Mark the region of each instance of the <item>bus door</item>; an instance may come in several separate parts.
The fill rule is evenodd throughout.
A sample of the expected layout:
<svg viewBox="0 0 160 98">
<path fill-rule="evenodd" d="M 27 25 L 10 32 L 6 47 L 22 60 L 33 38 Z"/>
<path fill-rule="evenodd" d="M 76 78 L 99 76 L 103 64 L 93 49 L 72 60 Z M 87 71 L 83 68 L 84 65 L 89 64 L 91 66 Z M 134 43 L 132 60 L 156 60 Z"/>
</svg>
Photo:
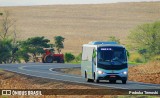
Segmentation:
<svg viewBox="0 0 160 98">
<path fill-rule="evenodd" d="M 97 58 L 96 53 L 96 49 L 94 47 L 92 55 L 92 75 L 94 79 L 94 72 L 96 72 L 96 59 L 97 61 L 96 56 Z"/>
<path fill-rule="evenodd" d="M 93 62 L 93 56 L 92 58 L 93 54 L 92 56 L 93 52 L 93 49 L 95 48 L 91 47 L 83 47 L 84 51 L 83 50 L 83 55 L 82 56 L 84 64 L 82 64 L 83 67 L 86 72 L 87 70 L 87 77 L 91 79 L 93 79 L 93 75 L 94 71 L 93 73 L 94 69 Z"/>
</svg>

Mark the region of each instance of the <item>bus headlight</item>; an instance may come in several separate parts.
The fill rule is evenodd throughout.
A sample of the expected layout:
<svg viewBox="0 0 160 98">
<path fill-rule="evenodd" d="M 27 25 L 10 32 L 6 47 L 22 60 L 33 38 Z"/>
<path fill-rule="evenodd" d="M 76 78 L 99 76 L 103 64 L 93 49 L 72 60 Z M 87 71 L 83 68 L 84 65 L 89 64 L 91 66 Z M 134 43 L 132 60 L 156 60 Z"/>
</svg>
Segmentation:
<svg viewBox="0 0 160 98">
<path fill-rule="evenodd" d="M 103 72 L 99 70 L 98 71 L 97 70 L 98 74 L 103 74 Z"/>
<path fill-rule="evenodd" d="M 126 75 L 128 73 L 125 71 L 122 73 Z"/>
</svg>

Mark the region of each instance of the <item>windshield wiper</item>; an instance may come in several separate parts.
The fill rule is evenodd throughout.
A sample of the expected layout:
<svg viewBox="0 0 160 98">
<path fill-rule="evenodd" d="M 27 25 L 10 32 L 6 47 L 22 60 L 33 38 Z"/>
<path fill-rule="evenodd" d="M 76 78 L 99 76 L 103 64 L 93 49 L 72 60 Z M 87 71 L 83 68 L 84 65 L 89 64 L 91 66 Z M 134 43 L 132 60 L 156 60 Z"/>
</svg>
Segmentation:
<svg viewBox="0 0 160 98">
<path fill-rule="evenodd" d="M 111 60 L 106 60 L 103 62 L 111 62 Z"/>
</svg>

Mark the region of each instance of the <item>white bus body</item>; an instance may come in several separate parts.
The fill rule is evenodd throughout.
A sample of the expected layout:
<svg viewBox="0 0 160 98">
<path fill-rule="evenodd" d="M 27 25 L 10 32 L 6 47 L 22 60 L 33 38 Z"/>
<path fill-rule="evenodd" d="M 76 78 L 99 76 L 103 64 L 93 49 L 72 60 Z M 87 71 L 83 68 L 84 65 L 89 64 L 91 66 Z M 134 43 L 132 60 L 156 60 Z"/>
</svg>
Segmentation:
<svg viewBox="0 0 160 98">
<path fill-rule="evenodd" d="M 92 82 L 94 81 L 98 83 L 100 79 L 101 80 L 109 80 L 109 82 L 114 83 L 116 83 L 116 80 L 122 80 L 122 83 L 125 85 L 128 77 L 128 70 L 127 55 L 125 47 L 116 43 L 117 42 L 102 42 L 96 41 L 94 42 L 90 42 L 89 44 L 85 44 L 83 45 L 82 54 L 81 70 L 81 74 L 88 82 Z"/>
</svg>

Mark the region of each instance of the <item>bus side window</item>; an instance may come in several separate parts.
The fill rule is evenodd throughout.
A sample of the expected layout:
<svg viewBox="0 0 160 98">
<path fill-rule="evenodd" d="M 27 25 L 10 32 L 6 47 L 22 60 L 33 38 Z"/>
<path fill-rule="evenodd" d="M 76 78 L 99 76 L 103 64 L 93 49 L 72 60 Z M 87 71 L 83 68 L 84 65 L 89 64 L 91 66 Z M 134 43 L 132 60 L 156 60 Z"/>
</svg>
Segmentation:
<svg viewBox="0 0 160 98">
<path fill-rule="evenodd" d="M 86 47 L 81 48 L 83 49 L 82 52 L 82 60 L 84 61 L 88 61 L 89 57 L 88 59 L 88 51 Z"/>
<path fill-rule="evenodd" d="M 85 49 L 84 51 L 85 47 L 82 47 L 82 60 L 85 60 Z"/>
</svg>

